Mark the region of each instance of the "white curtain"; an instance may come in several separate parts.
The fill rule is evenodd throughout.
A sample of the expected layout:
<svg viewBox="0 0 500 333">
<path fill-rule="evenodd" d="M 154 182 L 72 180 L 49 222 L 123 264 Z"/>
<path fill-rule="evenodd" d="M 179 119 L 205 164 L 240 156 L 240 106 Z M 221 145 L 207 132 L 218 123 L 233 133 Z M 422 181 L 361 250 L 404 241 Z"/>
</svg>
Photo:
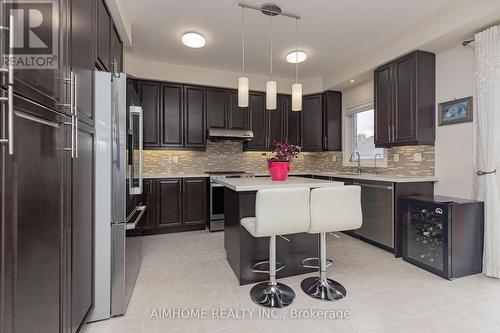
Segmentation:
<svg viewBox="0 0 500 333">
<path fill-rule="evenodd" d="M 500 278 L 500 205 L 498 180 L 497 176 L 500 172 L 500 24 L 476 34 L 474 39 L 475 79 L 475 124 L 474 128 L 475 150 L 475 171 L 484 174 L 475 176 L 475 187 L 477 199 L 485 202 L 484 255 L 483 262 L 483 273 L 488 276 Z M 494 173 L 499 168 L 497 174 Z"/>
</svg>

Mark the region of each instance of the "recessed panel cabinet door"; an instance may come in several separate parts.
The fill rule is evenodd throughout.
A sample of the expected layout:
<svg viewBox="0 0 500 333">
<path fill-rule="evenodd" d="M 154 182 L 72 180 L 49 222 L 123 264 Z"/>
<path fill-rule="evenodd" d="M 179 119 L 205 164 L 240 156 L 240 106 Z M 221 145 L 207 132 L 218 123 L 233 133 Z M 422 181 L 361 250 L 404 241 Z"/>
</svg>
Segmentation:
<svg viewBox="0 0 500 333">
<path fill-rule="evenodd" d="M 301 111 L 302 119 L 302 149 L 305 151 L 321 151 L 323 138 L 322 133 L 323 126 L 322 125 L 322 95 L 311 95 L 303 98 L 303 110 Z"/>
<path fill-rule="evenodd" d="M 250 128 L 249 123 L 249 112 L 248 107 L 244 108 L 238 106 L 238 93 L 235 91 L 230 91 L 229 102 L 229 129 L 236 130 L 247 130 Z"/>
<path fill-rule="evenodd" d="M 83 0 L 71 0 L 71 69 L 75 74 L 77 93 L 77 101 L 76 99 L 79 120 L 92 126 L 94 124 L 93 105 L 93 72 L 95 67 L 94 50 L 95 50 L 93 37 L 94 31 L 94 24 L 93 17 L 95 1 Z"/>
<path fill-rule="evenodd" d="M 253 132 L 254 136 L 253 140 L 247 143 L 247 149 L 252 150 L 265 150 L 267 145 L 267 127 L 268 119 L 266 115 L 267 110 L 265 110 L 265 94 L 261 93 L 257 93 L 251 92 L 249 98 L 250 115 L 251 123 L 251 128 Z"/>
<path fill-rule="evenodd" d="M 184 112 L 183 114 L 184 97 L 183 86 L 178 84 L 161 84 L 162 95 L 161 111 L 162 123 L 162 136 L 161 145 L 168 147 L 182 147 L 184 131 L 183 122 Z"/>
<path fill-rule="evenodd" d="M 111 18 L 109 14 L 105 5 L 104 0 L 97 0 L 97 41 L 97 59 L 100 65 L 104 71 L 110 71 L 110 54 L 111 50 L 110 46 L 111 36 Z"/>
<path fill-rule="evenodd" d="M 157 200 L 159 218 L 158 227 L 163 228 L 179 226 L 182 224 L 182 204 L 181 181 L 180 179 L 170 179 L 166 180 L 159 180 L 158 183 L 157 194 L 158 202 Z"/>
<path fill-rule="evenodd" d="M 71 333 L 76 332 L 81 325 L 84 324 L 84 320 L 92 305 L 93 282 L 93 242 L 94 190 L 93 185 L 94 173 L 94 154 L 93 150 L 94 144 L 94 132 L 93 128 L 80 124 L 78 134 L 78 157 L 73 159 L 72 178 L 72 240 L 71 305 Z"/>
<path fill-rule="evenodd" d="M 208 126 L 209 128 L 226 129 L 228 126 L 228 91 L 224 89 L 212 88 L 207 88 L 207 110 Z"/>
<path fill-rule="evenodd" d="M 184 137 L 185 135 L 184 147 L 189 148 L 204 148 L 206 145 L 206 88 L 195 86 L 184 86 L 184 97 L 185 101 L 184 110 Z"/>
<path fill-rule="evenodd" d="M 393 142 L 407 142 L 417 139 L 416 131 L 417 127 L 416 93 L 417 91 L 415 85 L 417 84 L 416 75 L 416 55 L 413 53 L 408 56 L 394 62 L 394 74 L 393 78 L 394 84 L 394 100 L 395 106 L 393 114 Z"/>
<path fill-rule="evenodd" d="M 284 138 L 284 126 L 283 128 L 284 115 L 286 112 L 286 96 L 282 95 L 277 95 L 277 110 L 271 110 L 267 111 L 269 118 L 269 131 L 268 148 L 273 148 L 273 141 L 282 141 Z"/>
<path fill-rule="evenodd" d="M 113 26 L 111 29 L 111 34 L 110 39 L 111 37 L 110 58 L 110 62 L 117 68 L 110 68 L 116 72 L 122 72 L 123 60 L 123 55 L 122 57 L 123 51 L 123 46 L 115 27 Z"/>
<path fill-rule="evenodd" d="M 342 151 L 342 93 L 338 91 L 326 91 L 323 95 L 323 133 L 324 139 L 323 146 L 323 150 L 328 151 Z"/>
<path fill-rule="evenodd" d="M 143 142 L 145 147 L 155 147 L 159 146 L 160 132 L 159 96 L 159 91 L 160 87 L 159 83 L 147 81 L 139 81 L 139 92 L 141 104 L 143 108 Z"/>
<path fill-rule="evenodd" d="M 143 231 L 150 230 L 156 228 L 156 206 L 155 185 L 155 181 L 151 179 L 144 179 L 143 182 L 142 205 L 146 205 L 146 210 L 140 221 L 138 226 L 140 230 L 145 230 Z"/>
<path fill-rule="evenodd" d="M 376 146 L 382 146 L 391 142 L 392 131 L 391 129 L 393 104 L 392 99 L 392 68 L 390 64 L 380 68 L 374 72 L 375 88 L 375 137 L 374 141 Z"/>
<path fill-rule="evenodd" d="M 183 208 L 184 206 L 183 220 L 185 224 L 205 224 L 207 221 L 207 183 L 206 178 L 183 178 Z"/>
<path fill-rule="evenodd" d="M 70 29 L 67 25 L 69 13 L 67 0 L 56 0 L 38 3 L 17 1 L 7 2 L 2 2 L 2 26 L 8 27 L 10 22 L 9 14 L 13 13 L 13 34 L 17 38 L 14 45 L 14 91 L 19 94 L 46 106 L 64 113 L 68 113 L 68 109 L 61 106 L 66 101 L 66 85 L 64 79 L 69 77 L 69 71 L 68 42 Z M 42 23 L 35 29 L 29 29 L 27 24 L 30 10 L 37 9 L 41 15 Z M 9 31 L 1 29 L 2 55 L 8 53 Z M 7 73 L 2 73 L 2 83 L 4 87 L 8 84 Z M 26 36 L 21 40 L 18 36 Z"/>
<path fill-rule="evenodd" d="M 1 269 L 2 307 L 1 331 L 13 333 L 38 332 L 62 332 L 61 324 L 67 316 L 70 306 L 61 305 L 60 300 L 67 299 L 66 288 L 69 284 L 66 278 L 66 254 L 71 253 L 71 249 L 65 248 L 65 232 L 70 229 L 68 212 L 70 192 L 70 153 L 64 149 L 70 147 L 70 128 L 64 124 L 68 119 L 21 98 L 14 97 L 13 130 L 13 155 L 9 155 L 5 145 L 0 146 L 2 157 L 2 191 L 1 238 L 2 246 Z M 0 130 L 5 138 L 5 125 L 3 121 Z M 6 115 L 6 104 L 2 105 L 3 116 Z"/>
<path fill-rule="evenodd" d="M 291 104 L 291 96 L 286 95 L 283 101 L 285 110 L 286 110 L 287 114 L 286 120 L 287 134 L 286 138 L 289 143 L 295 145 L 301 145 L 301 111 L 292 111 Z"/>
</svg>

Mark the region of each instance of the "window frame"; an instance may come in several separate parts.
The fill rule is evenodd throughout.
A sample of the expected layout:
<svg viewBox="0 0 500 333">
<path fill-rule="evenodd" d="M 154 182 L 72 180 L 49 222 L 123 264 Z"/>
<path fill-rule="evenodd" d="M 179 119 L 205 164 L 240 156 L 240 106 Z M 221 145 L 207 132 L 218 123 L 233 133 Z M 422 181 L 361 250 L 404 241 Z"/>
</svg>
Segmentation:
<svg viewBox="0 0 500 333">
<path fill-rule="evenodd" d="M 355 121 L 353 116 L 358 113 L 374 109 L 374 102 L 372 100 L 343 110 L 343 131 L 344 135 L 343 146 L 343 166 L 350 167 L 358 167 L 358 161 L 349 162 L 353 150 L 354 144 L 354 123 Z M 388 167 L 388 162 L 387 149 L 383 148 L 383 159 L 377 159 L 377 167 L 386 168 Z M 375 158 L 361 158 L 361 167 L 375 167 Z"/>
</svg>

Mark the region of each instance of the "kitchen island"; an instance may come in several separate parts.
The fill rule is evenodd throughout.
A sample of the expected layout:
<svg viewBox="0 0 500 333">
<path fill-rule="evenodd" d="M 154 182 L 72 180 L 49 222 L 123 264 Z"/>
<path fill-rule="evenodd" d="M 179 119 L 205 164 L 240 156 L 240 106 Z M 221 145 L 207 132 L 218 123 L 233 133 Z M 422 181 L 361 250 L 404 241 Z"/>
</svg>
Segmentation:
<svg viewBox="0 0 500 333">
<path fill-rule="evenodd" d="M 264 281 L 270 277 L 266 274 L 252 272 L 251 266 L 258 262 L 268 260 L 269 239 L 267 237 L 255 238 L 240 224 L 240 220 L 245 217 L 255 216 L 255 200 L 257 191 L 261 189 L 296 187 L 305 187 L 314 188 L 338 186 L 344 186 L 342 182 L 296 177 L 290 177 L 285 181 L 273 181 L 268 177 L 260 177 L 256 178 L 229 178 L 217 180 L 217 183 L 225 186 L 224 193 L 225 220 L 224 225 L 224 241 L 227 260 L 239 281 L 240 285 Z M 277 261 L 282 262 L 286 267 L 277 273 L 277 278 L 308 273 L 314 270 L 300 266 L 301 261 L 306 258 L 318 257 L 318 236 L 313 234 L 300 233 L 289 235 L 281 235 L 285 238 L 278 237 L 276 244 Z M 277 207 L 277 209 L 286 209 L 286 207 Z"/>
</svg>

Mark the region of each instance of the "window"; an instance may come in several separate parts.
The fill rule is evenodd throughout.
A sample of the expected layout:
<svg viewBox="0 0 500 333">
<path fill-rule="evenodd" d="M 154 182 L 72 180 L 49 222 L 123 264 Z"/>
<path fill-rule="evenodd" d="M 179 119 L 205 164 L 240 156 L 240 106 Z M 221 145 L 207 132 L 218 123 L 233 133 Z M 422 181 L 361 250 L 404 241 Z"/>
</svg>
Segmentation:
<svg viewBox="0 0 500 333">
<path fill-rule="evenodd" d="M 384 149 L 379 148 L 375 148 L 374 139 L 374 109 L 369 109 L 371 110 L 367 110 L 355 113 L 352 116 L 352 122 L 353 128 L 352 133 L 353 147 L 352 151 L 357 151 L 360 155 L 362 159 L 373 159 L 377 153 L 384 157 Z"/>
<path fill-rule="evenodd" d="M 374 110 L 373 103 L 369 102 L 359 106 L 349 109 L 344 112 L 344 131 L 345 135 L 344 140 L 345 144 L 343 150 L 344 154 L 343 163 L 346 166 L 357 166 L 356 156 L 351 163 L 350 159 L 353 152 L 359 152 L 362 166 L 373 167 L 375 164 L 375 157 L 377 154 L 377 167 L 387 167 L 387 161 L 386 150 L 382 148 L 376 148 L 374 142 L 374 135 L 375 131 L 374 124 Z"/>
</svg>

